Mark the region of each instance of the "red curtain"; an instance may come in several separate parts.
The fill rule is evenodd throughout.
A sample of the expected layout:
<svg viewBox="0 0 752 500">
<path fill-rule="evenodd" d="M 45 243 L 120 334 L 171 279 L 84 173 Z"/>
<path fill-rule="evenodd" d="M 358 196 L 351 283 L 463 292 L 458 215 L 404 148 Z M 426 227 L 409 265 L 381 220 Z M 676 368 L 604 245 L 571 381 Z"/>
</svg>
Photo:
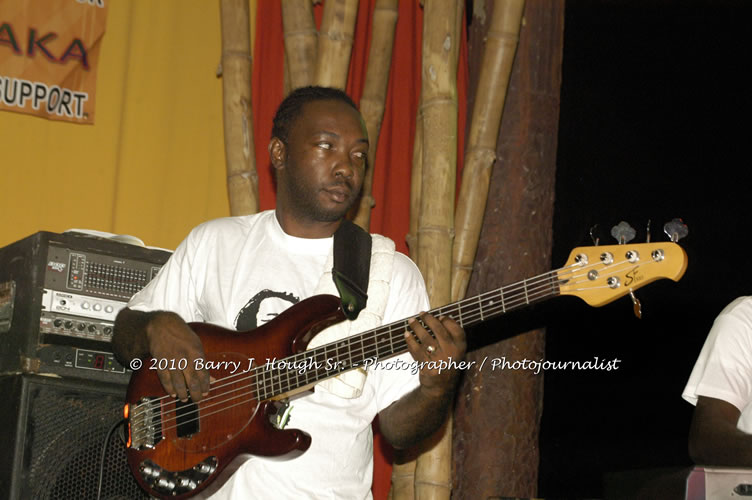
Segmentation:
<svg viewBox="0 0 752 500">
<path fill-rule="evenodd" d="M 418 0 L 404 0 L 399 2 L 399 11 L 385 109 L 374 168 L 373 194 L 376 204 L 371 215 L 370 231 L 388 236 L 395 241 L 398 250 L 408 254 L 405 238 L 409 229 L 410 180 L 416 114 L 421 84 L 421 54 L 423 13 Z M 254 135 L 259 183 L 259 200 L 262 211 L 274 207 L 275 196 L 267 148 L 271 135 L 273 116 L 283 96 L 284 49 L 280 0 L 263 0 L 258 3 L 252 86 Z M 375 0 L 361 0 L 358 14 L 348 80 L 346 91 L 357 104 L 361 96 L 366 72 Z M 458 180 L 462 163 L 466 112 L 465 99 L 468 79 L 466 38 L 464 24 L 460 52 L 458 78 L 459 117 L 458 122 Z M 391 471 L 388 448 L 377 434 L 375 444 L 374 499 L 383 499 L 387 496 Z M 317 25 L 321 22 L 323 7 L 320 3 L 314 9 Z"/>
</svg>

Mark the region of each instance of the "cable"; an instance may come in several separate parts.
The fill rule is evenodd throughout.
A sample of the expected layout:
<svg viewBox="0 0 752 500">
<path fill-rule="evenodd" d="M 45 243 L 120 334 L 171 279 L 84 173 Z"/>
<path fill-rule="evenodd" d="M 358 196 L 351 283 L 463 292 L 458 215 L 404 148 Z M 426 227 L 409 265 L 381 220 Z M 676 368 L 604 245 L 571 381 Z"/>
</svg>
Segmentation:
<svg viewBox="0 0 752 500">
<path fill-rule="evenodd" d="M 117 422 L 111 427 L 106 436 L 103 444 L 101 457 L 100 459 L 99 476 L 98 480 L 97 497 L 96 495 L 97 500 L 101 500 L 102 487 L 103 483 L 103 478 L 105 463 L 106 451 L 113 433 L 119 426 L 123 425 L 127 422 L 123 419 Z"/>
</svg>

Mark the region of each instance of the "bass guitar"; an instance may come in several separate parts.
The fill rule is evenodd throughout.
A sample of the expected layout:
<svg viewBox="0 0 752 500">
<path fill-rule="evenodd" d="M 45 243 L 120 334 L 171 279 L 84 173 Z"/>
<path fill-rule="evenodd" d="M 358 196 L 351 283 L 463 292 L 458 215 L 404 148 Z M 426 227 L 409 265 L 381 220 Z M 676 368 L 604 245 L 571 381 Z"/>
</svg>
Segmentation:
<svg viewBox="0 0 752 500">
<path fill-rule="evenodd" d="M 307 450 L 311 442 L 310 436 L 300 430 L 276 428 L 278 401 L 311 388 L 318 382 L 348 370 L 406 352 L 404 333 L 409 324 L 406 319 L 308 350 L 308 342 L 324 328 L 344 320 L 339 297 L 320 294 L 302 301 L 252 332 L 241 333 L 202 323 L 190 324 L 202 340 L 212 380 L 210 393 L 198 403 L 179 401 L 165 393 L 153 368 L 137 370 L 133 373 L 126 396 L 125 415 L 128 425 L 127 455 L 129 466 L 139 484 L 154 497 L 181 499 L 194 495 L 212 483 L 234 458 L 246 454 L 273 457 L 294 456 Z M 465 328 L 516 309 L 560 295 L 576 295 L 592 306 L 604 305 L 660 278 L 679 280 L 685 272 L 687 260 L 685 251 L 674 242 L 663 242 L 575 248 L 564 267 L 432 310 L 434 316 L 450 316 Z M 144 369 L 157 360 L 144 360 Z"/>
</svg>

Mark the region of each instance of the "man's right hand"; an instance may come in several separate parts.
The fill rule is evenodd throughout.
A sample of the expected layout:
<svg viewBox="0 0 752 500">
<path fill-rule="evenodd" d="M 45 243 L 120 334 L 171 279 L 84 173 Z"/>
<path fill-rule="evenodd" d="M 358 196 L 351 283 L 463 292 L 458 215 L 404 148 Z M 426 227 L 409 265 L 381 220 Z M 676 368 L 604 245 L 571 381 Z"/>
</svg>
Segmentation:
<svg viewBox="0 0 752 500">
<path fill-rule="evenodd" d="M 189 395 L 194 402 L 198 402 L 209 393 L 210 383 L 210 378 L 208 370 L 196 370 L 196 359 L 205 359 L 205 355 L 200 339 L 196 334 L 179 315 L 171 312 L 159 312 L 151 318 L 146 327 L 147 340 L 151 357 L 159 361 L 166 360 L 166 365 L 175 369 L 157 370 L 157 374 L 162 385 L 167 393 L 184 401 L 188 399 Z M 182 370 L 177 368 L 184 365 Z"/>
</svg>

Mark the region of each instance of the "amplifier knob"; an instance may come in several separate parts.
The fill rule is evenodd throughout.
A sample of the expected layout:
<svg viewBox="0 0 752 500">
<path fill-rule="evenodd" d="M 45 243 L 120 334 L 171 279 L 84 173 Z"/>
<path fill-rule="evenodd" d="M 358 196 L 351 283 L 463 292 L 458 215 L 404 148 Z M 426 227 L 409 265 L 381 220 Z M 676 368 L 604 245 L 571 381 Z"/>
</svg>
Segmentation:
<svg viewBox="0 0 752 500">
<path fill-rule="evenodd" d="M 72 321 L 65 321 L 64 326 L 66 329 L 70 329 L 74 326 L 73 325 Z"/>
<path fill-rule="evenodd" d="M 105 312 L 110 313 L 112 313 L 114 310 L 113 306 L 109 305 L 108 304 L 105 308 Z"/>
<path fill-rule="evenodd" d="M 87 310 L 90 308 L 90 304 L 86 301 L 81 304 L 82 309 Z"/>
<path fill-rule="evenodd" d="M 86 328 L 86 324 L 82 323 L 80 323 L 77 325 L 77 329 L 80 331 L 82 331 Z"/>
<path fill-rule="evenodd" d="M 97 330 L 97 329 L 96 325 L 93 325 L 93 324 L 88 327 L 89 332 L 96 332 Z"/>
<path fill-rule="evenodd" d="M 102 308 L 101 304 L 96 303 L 96 304 L 93 305 L 93 310 L 96 311 L 100 311 Z"/>
<path fill-rule="evenodd" d="M 58 328 L 62 326 L 63 322 L 61 319 L 56 319 L 53 321 L 53 325 Z"/>
</svg>

